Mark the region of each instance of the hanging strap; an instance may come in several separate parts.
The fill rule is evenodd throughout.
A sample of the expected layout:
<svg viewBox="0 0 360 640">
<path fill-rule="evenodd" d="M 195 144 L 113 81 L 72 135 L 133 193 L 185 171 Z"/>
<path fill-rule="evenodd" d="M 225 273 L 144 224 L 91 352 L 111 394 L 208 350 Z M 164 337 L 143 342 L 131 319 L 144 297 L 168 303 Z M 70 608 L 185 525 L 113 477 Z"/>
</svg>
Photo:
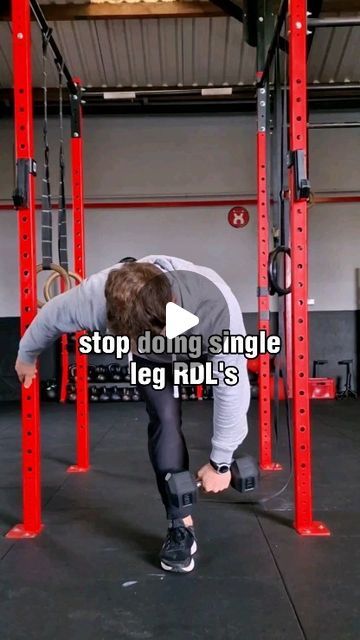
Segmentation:
<svg viewBox="0 0 360 640">
<path fill-rule="evenodd" d="M 290 293 L 291 289 L 286 282 L 286 256 L 290 257 L 289 240 L 289 203 L 285 197 L 288 181 L 287 161 L 288 139 L 287 115 L 286 56 L 284 56 L 283 78 L 284 86 L 282 90 L 281 67 L 281 54 L 278 48 L 276 56 L 275 77 L 274 87 L 275 93 L 274 100 L 275 122 L 275 156 L 277 163 L 274 183 L 276 212 L 273 218 L 279 226 L 279 233 L 275 241 L 275 249 L 269 255 L 269 282 L 271 295 L 277 294 L 276 330 L 281 340 L 282 346 L 281 352 L 274 359 L 274 399 L 273 422 L 276 446 L 277 451 L 278 443 L 280 416 L 279 385 L 282 379 L 285 397 L 286 422 L 289 453 L 289 462 L 290 468 L 289 477 L 283 488 L 276 495 L 283 492 L 288 485 L 292 474 L 291 414 L 291 409 L 287 391 L 286 348 L 285 309 L 285 296 Z M 284 257 L 282 276 L 284 282 L 280 283 L 277 266 L 277 257 L 281 252 Z"/>
<path fill-rule="evenodd" d="M 42 51 L 43 73 L 43 95 L 44 107 L 43 130 L 44 160 L 43 167 L 42 190 L 42 207 L 41 230 L 42 258 L 42 263 L 43 269 L 50 269 L 50 266 L 53 261 L 52 250 L 52 208 L 50 182 L 49 159 L 48 122 L 47 78 L 47 52 L 49 40 L 51 36 L 52 30 L 50 29 L 42 35 Z"/>
<path fill-rule="evenodd" d="M 63 68 L 59 66 L 59 134 L 60 138 L 59 145 L 59 189 L 58 212 L 58 242 L 59 264 L 68 272 L 68 257 L 67 234 L 67 217 L 65 191 L 65 170 L 64 147 L 63 107 Z"/>
</svg>

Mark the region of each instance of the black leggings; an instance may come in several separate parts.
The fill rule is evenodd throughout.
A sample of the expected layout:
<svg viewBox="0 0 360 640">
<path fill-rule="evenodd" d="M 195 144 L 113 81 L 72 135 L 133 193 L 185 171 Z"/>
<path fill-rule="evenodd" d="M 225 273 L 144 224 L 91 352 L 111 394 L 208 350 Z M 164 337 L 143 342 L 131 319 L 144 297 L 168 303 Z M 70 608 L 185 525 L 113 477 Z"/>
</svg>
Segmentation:
<svg viewBox="0 0 360 640">
<path fill-rule="evenodd" d="M 165 365 L 166 375 L 166 385 L 164 389 L 153 389 L 150 385 L 138 387 L 140 395 L 146 404 L 146 409 L 149 416 L 148 433 L 148 447 L 150 459 L 155 472 L 158 488 L 169 519 L 182 518 L 189 514 L 189 508 L 185 511 L 172 506 L 168 499 L 165 486 L 165 477 L 168 472 L 177 472 L 189 469 L 189 457 L 183 433 L 181 429 L 182 423 L 181 400 L 178 398 L 174 398 L 173 391 L 172 364 Z M 134 355 L 134 360 L 140 365 L 153 368 L 160 365 Z"/>
</svg>

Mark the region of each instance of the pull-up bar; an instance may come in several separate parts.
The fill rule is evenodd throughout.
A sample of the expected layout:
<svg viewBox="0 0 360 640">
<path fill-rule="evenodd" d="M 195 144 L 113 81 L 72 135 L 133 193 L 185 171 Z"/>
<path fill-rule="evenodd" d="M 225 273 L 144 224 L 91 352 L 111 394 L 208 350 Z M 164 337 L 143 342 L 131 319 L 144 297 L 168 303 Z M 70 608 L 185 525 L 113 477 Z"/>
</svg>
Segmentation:
<svg viewBox="0 0 360 640">
<path fill-rule="evenodd" d="M 352 16 L 350 17 L 339 17 L 317 18 L 309 18 L 307 23 L 309 28 L 320 28 L 343 27 L 360 26 L 360 16 Z"/>
</svg>

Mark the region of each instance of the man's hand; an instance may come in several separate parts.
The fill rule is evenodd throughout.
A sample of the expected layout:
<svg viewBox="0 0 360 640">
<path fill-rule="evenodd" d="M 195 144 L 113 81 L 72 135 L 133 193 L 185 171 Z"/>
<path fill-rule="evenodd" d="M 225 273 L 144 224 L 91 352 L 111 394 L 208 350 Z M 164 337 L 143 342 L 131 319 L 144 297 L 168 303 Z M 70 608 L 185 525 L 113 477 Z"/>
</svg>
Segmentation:
<svg viewBox="0 0 360 640">
<path fill-rule="evenodd" d="M 230 471 L 226 473 L 222 474 L 217 473 L 211 465 L 212 464 L 208 463 L 199 470 L 197 474 L 198 479 L 202 481 L 202 488 L 206 493 L 210 492 L 217 493 L 225 490 L 229 487 L 231 479 L 231 475 Z"/>
<path fill-rule="evenodd" d="M 36 376 L 37 371 L 35 362 L 34 364 L 24 363 L 18 358 L 15 365 L 15 369 L 19 379 L 20 383 L 24 384 L 25 389 L 31 386 L 33 380 Z"/>
</svg>

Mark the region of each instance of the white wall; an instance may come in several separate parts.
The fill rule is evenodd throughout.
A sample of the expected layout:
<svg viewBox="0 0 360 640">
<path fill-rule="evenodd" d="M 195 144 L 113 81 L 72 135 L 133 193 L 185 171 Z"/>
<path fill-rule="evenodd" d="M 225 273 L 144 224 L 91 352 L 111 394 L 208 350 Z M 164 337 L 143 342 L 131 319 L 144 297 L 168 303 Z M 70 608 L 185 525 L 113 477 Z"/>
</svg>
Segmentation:
<svg viewBox="0 0 360 640">
<path fill-rule="evenodd" d="M 224 116 L 188 117 L 89 118 L 85 120 L 85 192 L 88 199 L 148 198 L 163 196 L 199 197 L 255 195 L 255 119 L 249 116 Z M 141 256 L 152 253 L 176 255 L 215 268 L 229 283 L 238 297 L 244 311 L 256 311 L 256 232 L 255 209 L 250 207 L 251 221 L 244 230 L 233 229 L 227 222 L 228 207 L 215 208 L 123 209 L 112 211 L 86 210 L 86 227 L 87 272 L 91 273 L 117 261 L 124 255 Z M 359 267 L 360 205 L 319 205 L 310 210 L 310 296 L 316 299 L 315 310 L 348 310 L 356 308 L 355 283 L 355 268 Z M 360 130 L 310 131 L 311 180 L 315 192 L 360 191 L 360 165 L 358 158 Z M 1 227 L 0 244 L 0 316 L 18 315 L 17 237 L 16 214 L 0 212 Z M 0 138 L 3 142 L 0 158 L 0 198 L 8 200 L 13 187 L 12 130 L 11 121 L 1 121 Z M 37 123 L 37 158 L 41 174 L 41 129 Z M 53 168 L 53 193 L 57 194 L 57 170 Z M 52 140 L 56 140 L 56 121 L 52 125 Z M 57 154 L 57 147 L 54 141 L 53 161 Z"/>
</svg>

